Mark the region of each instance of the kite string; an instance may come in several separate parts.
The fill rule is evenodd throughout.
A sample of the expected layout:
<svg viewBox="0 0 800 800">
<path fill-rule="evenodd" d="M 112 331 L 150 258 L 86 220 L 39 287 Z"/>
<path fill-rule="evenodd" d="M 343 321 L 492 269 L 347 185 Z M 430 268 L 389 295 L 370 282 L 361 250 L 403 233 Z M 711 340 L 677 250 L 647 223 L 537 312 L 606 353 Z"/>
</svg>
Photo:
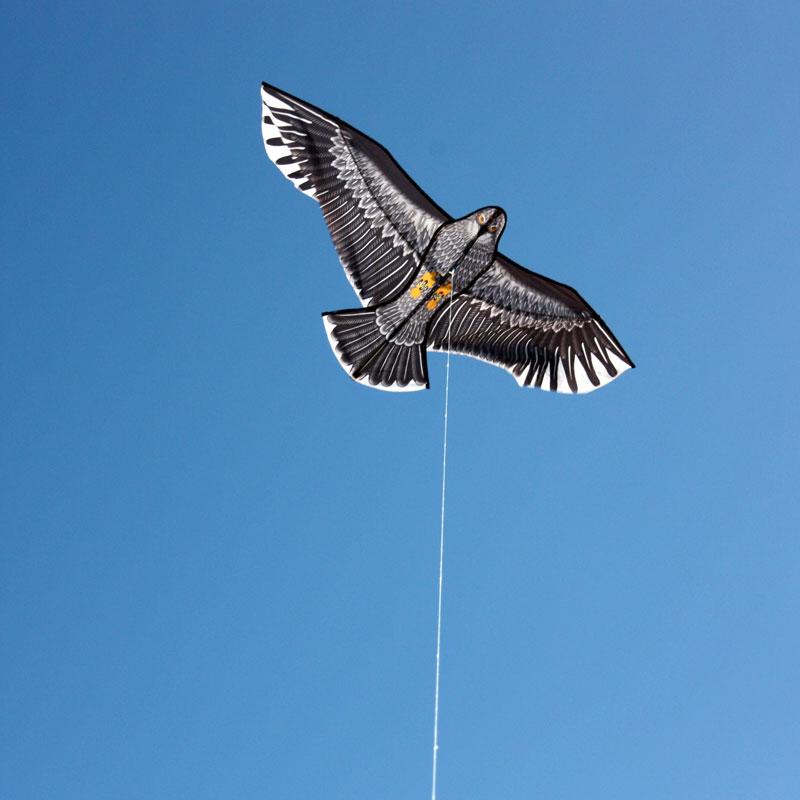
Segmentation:
<svg viewBox="0 0 800 800">
<path fill-rule="evenodd" d="M 432 765 L 432 800 L 436 800 L 439 739 L 440 660 L 441 654 L 442 608 L 444 549 L 445 521 L 446 478 L 448 431 L 449 389 L 450 377 L 452 306 L 452 299 L 448 309 L 447 350 L 444 411 L 444 423 L 442 469 L 440 535 L 438 585 L 437 623 L 435 674 L 434 719 Z"/>
</svg>

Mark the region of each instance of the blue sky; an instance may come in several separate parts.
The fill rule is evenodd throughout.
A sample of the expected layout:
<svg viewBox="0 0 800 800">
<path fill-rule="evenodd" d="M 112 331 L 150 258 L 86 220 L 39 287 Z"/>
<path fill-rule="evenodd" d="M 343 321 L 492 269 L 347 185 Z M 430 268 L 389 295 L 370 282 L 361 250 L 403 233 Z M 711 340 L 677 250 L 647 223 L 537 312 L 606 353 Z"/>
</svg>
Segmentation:
<svg viewBox="0 0 800 800">
<path fill-rule="evenodd" d="M 431 391 L 410 396 L 372 392 L 349 381 L 331 355 L 318 313 L 356 305 L 316 207 L 280 176 L 261 147 L 259 82 L 266 79 L 341 116 L 385 144 L 426 190 L 454 215 L 497 202 L 510 214 L 503 250 L 523 264 L 576 287 L 608 322 L 639 367 L 600 392 L 574 398 L 520 390 L 508 374 L 467 358 L 452 361 L 439 798 L 790 799 L 800 794 L 800 546 L 798 542 L 797 345 L 800 13 L 795 4 L 694 3 L 224 4 L 7 4 L 0 41 L 3 70 L 1 348 L 2 485 L 0 793 L 7 798 L 238 798 L 411 799 L 429 794 L 444 362 L 431 357 Z"/>
</svg>

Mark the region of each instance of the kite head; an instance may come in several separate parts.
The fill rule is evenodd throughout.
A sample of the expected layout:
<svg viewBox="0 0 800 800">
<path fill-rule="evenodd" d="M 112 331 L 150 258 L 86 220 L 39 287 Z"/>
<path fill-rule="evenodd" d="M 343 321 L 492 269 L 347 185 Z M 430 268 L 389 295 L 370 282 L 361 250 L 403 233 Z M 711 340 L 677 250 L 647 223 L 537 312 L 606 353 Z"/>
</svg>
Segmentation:
<svg viewBox="0 0 800 800">
<path fill-rule="evenodd" d="M 500 207 L 486 207 L 479 210 L 470 215 L 470 219 L 475 223 L 478 237 L 481 241 L 492 242 L 496 242 L 502 234 L 506 223 L 506 214 Z"/>
</svg>

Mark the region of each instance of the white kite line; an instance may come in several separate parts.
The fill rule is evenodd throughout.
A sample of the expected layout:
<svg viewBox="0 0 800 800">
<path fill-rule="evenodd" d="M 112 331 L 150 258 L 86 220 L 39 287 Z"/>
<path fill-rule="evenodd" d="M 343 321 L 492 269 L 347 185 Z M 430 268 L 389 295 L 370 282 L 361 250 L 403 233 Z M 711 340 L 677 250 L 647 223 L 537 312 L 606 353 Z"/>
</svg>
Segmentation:
<svg viewBox="0 0 800 800">
<path fill-rule="evenodd" d="M 436 646 L 434 712 L 432 767 L 432 789 L 431 796 L 432 800 L 436 800 L 439 739 L 440 664 L 441 656 L 442 602 L 444 551 L 447 449 L 450 370 L 451 351 L 450 346 L 450 339 L 452 319 L 452 298 L 448 310 L 447 351 L 444 411 L 444 423 L 442 473 L 439 562 L 438 583 L 437 625 Z"/>
</svg>

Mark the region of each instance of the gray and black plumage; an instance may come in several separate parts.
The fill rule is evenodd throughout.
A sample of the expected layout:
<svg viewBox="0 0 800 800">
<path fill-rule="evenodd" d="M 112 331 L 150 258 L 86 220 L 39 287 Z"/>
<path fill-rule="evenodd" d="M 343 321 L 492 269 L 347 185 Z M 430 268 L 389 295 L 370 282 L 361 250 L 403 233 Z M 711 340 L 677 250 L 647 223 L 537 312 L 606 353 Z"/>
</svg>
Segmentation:
<svg viewBox="0 0 800 800">
<path fill-rule="evenodd" d="M 499 253 L 496 246 L 506 226 L 506 214 L 495 205 L 454 220 L 426 195 L 382 146 L 343 121 L 264 82 L 262 86 L 262 134 L 268 156 L 298 189 L 318 201 L 342 265 L 364 307 L 322 315 L 332 348 L 342 366 L 353 379 L 375 388 L 393 391 L 412 391 L 429 387 L 426 353 L 429 349 L 469 355 L 507 369 L 521 385 L 568 393 L 584 393 L 600 387 L 634 365 L 607 326 L 575 290 L 525 269 Z"/>
</svg>

